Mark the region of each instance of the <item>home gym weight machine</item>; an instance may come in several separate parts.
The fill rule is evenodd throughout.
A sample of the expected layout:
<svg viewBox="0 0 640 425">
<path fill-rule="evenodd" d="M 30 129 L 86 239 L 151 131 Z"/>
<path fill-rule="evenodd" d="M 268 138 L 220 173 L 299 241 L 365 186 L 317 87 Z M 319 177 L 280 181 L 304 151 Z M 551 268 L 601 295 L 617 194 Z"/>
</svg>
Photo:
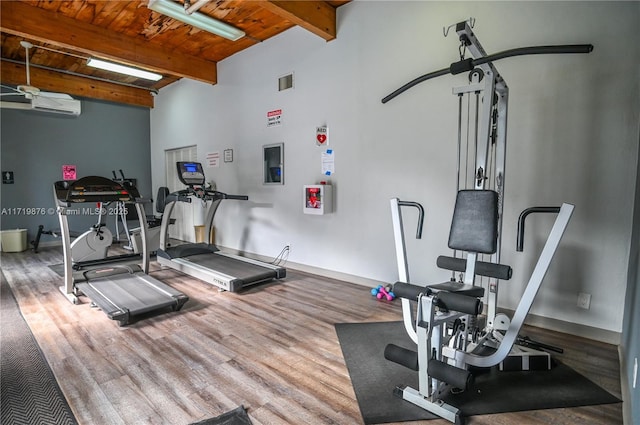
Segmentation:
<svg viewBox="0 0 640 425">
<path fill-rule="evenodd" d="M 513 49 L 488 56 L 466 20 L 455 25 L 460 41 L 460 60 L 447 68 L 426 74 L 411 81 L 382 99 L 383 104 L 420 83 L 439 76 L 469 72 L 469 85 L 453 88 L 453 94 L 458 95 L 457 194 L 448 244 L 454 251 L 453 256 L 440 256 L 436 265 L 453 273 L 450 281 L 435 285 L 419 286 L 410 283 L 401 211 L 403 207 L 415 207 L 419 210 L 417 238 L 421 236 L 424 209 L 419 203 L 392 198 L 391 205 L 399 278 L 393 292 L 402 299 L 403 319 L 407 333 L 417 346 L 417 352 L 390 344 L 385 351 L 385 358 L 419 372 L 419 388 L 396 387 L 394 394 L 454 423 L 463 424 L 463 413 L 442 399 L 453 389 L 465 390 L 474 379 L 468 367 L 490 367 L 498 364 L 508 369 L 526 370 L 550 368 L 550 357 L 528 347 L 514 346 L 516 342 L 531 342 L 518 335 L 571 217 L 574 206 L 566 203 L 559 207 L 535 207 L 524 210 L 518 221 L 518 251 L 522 250 L 525 218 L 532 213 L 556 213 L 557 217 L 512 319 L 497 313 L 498 281 L 511 279 L 511 268 L 500 263 L 503 208 L 504 202 L 508 87 L 494 66 L 493 61 L 518 55 L 588 53 L 594 49 L 592 45 L 539 46 Z M 482 330 L 477 327 L 477 317 L 483 310 L 484 287 L 477 284 L 481 277 L 487 278 L 486 311 L 486 325 Z M 505 361 L 511 352 L 515 354 L 516 363 Z M 555 348 L 531 343 L 536 348 Z M 465 99 L 467 120 L 463 120 Z M 417 302 L 417 310 L 413 311 L 413 302 Z M 472 57 L 464 57 L 467 50 Z"/>
</svg>

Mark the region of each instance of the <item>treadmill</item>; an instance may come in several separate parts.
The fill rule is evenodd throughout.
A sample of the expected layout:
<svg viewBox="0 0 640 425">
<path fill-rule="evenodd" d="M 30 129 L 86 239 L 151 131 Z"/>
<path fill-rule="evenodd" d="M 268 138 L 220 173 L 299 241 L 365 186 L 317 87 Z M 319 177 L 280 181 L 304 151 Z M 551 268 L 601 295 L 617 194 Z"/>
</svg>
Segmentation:
<svg viewBox="0 0 640 425">
<path fill-rule="evenodd" d="M 174 311 L 179 311 L 188 300 L 187 296 L 148 275 L 149 265 L 149 254 L 147 244 L 147 224 L 142 200 L 136 187 L 132 185 L 124 186 L 120 183 L 100 176 L 88 176 L 74 181 L 58 181 L 54 183 L 54 196 L 56 200 L 63 244 L 64 270 L 64 286 L 60 287 L 61 292 L 74 304 L 79 304 L 78 295 L 85 295 L 111 319 L 118 321 L 120 326 L 128 325 L 132 316 L 170 308 Z M 143 265 L 118 263 L 104 264 L 74 272 L 71 252 L 68 216 L 94 212 L 94 208 L 77 209 L 81 203 L 122 201 L 135 206 L 140 224 L 143 250 L 141 258 Z"/>
<path fill-rule="evenodd" d="M 177 162 L 178 178 L 188 188 L 169 195 L 162 220 L 160 239 L 160 247 L 157 253 L 156 261 L 165 266 L 172 268 L 216 286 L 222 290 L 237 292 L 249 286 L 283 278 L 287 275 L 285 268 L 245 257 L 224 253 L 217 248 L 211 238 L 214 217 L 221 201 L 227 199 L 248 200 L 248 196 L 232 195 L 204 188 L 205 177 L 201 163 L 195 162 Z M 211 201 L 205 220 L 205 234 L 208 242 L 202 243 L 190 243 L 180 244 L 169 247 L 168 240 L 168 227 L 173 209 L 177 202 L 191 202 L 193 197 L 206 201 Z"/>
</svg>

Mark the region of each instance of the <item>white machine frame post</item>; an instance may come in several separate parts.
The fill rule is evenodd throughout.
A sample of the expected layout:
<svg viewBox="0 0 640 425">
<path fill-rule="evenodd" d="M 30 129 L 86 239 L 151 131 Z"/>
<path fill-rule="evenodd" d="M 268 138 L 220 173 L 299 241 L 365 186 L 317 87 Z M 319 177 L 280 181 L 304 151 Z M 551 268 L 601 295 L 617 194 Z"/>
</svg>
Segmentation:
<svg viewBox="0 0 640 425">
<path fill-rule="evenodd" d="M 70 235 L 67 214 L 67 207 L 58 205 L 57 210 L 61 230 L 61 234 L 63 249 L 63 253 L 64 277 L 63 286 L 59 287 L 60 291 L 64 294 L 67 299 L 74 304 L 78 304 L 78 299 L 75 294 L 73 278 Z M 54 200 L 56 195 L 54 190 Z"/>
<path fill-rule="evenodd" d="M 171 222 L 171 216 L 174 208 L 176 204 L 176 200 L 165 203 L 165 206 L 161 221 L 160 239 L 159 244 L 159 249 L 166 250 L 169 246 L 169 234 L 168 228 Z"/>
<path fill-rule="evenodd" d="M 509 91 L 507 86 L 502 78 L 496 86 L 497 100 L 497 127 L 495 161 L 495 189 L 498 194 L 498 230 L 497 248 L 496 252 L 492 257 L 493 262 L 500 264 L 501 258 L 501 240 L 503 220 L 503 213 L 505 186 L 506 145 L 507 129 L 507 120 Z M 495 318 L 497 313 L 498 283 L 498 279 L 490 278 L 488 285 L 488 290 L 486 302 L 487 308 L 486 314 L 488 327 L 493 327 Z"/>
<path fill-rule="evenodd" d="M 491 262 L 500 264 L 503 206 L 505 180 L 506 146 L 508 100 L 508 87 L 491 61 L 477 66 L 484 74 L 481 79 L 478 73 L 473 73 L 469 86 L 453 88 L 453 94 L 458 95 L 476 93 L 479 102 L 476 126 L 477 131 L 474 135 L 476 142 L 475 170 L 473 178 L 473 187 L 477 190 L 485 190 L 489 184 L 493 183 L 498 194 L 498 236 L 496 253 L 491 256 Z M 482 58 L 488 55 L 467 23 L 465 21 L 457 33 L 474 59 Z M 498 279 L 490 277 L 486 297 L 487 315 L 487 326 L 492 327 L 497 313 Z M 489 161 L 492 144 L 495 140 L 495 158 L 493 182 L 489 181 L 491 174 L 489 167 Z M 492 125 L 493 110 L 498 111 L 494 129 Z M 469 277 L 465 276 L 465 283 L 472 284 L 473 275 Z M 491 135 L 495 130 L 495 139 Z M 496 105 L 494 110 L 494 96 Z"/>
<path fill-rule="evenodd" d="M 422 236 L 422 232 L 424 217 L 424 209 L 420 203 L 402 201 L 397 198 L 392 198 L 390 201 L 394 239 L 398 270 L 399 281 L 403 282 L 410 283 L 409 271 L 403 225 L 401 206 L 409 206 L 417 208 L 419 212 L 416 238 L 420 239 Z M 413 309 L 409 300 L 401 297 L 403 316 L 403 320 L 407 333 L 414 343 L 418 344 L 418 338 L 413 321 Z"/>
<path fill-rule="evenodd" d="M 78 304 L 78 300 L 73 271 L 73 261 L 71 253 L 71 246 L 68 216 L 69 205 L 61 205 L 60 201 L 57 201 L 57 195 L 54 187 L 54 199 L 56 199 L 58 216 L 61 230 L 61 235 L 63 248 L 64 280 L 64 285 L 58 288 L 72 304 Z M 147 237 L 148 226 L 144 209 L 141 200 L 136 200 L 135 206 L 141 230 L 141 241 L 142 247 L 141 260 L 141 268 L 145 274 L 149 274 L 150 256 Z"/>
</svg>

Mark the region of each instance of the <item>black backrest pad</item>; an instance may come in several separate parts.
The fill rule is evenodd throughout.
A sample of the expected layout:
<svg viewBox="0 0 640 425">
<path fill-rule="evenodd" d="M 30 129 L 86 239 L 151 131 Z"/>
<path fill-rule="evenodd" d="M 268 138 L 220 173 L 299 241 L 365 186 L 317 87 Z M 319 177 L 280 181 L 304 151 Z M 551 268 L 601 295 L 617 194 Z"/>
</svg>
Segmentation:
<svg viewBox="0 0 640 425">
<path fill-rule="evenodd" d="M 498 193 L 490 190 L 462 190 L 458 192 L 450 232 L 448 246 L 452 249 L 479 253 L 494 254 L 497 248 L 498 218 Z"/>
<path fill-rule="evenodd" d="M 170 193 L 168 188 L 166 187 L 159 187 L 157 195 L 156 204 L 156 212 L 162 214 L 164 211 L 166 203 L 166 199 L 169 194 Z"/>
</svg>

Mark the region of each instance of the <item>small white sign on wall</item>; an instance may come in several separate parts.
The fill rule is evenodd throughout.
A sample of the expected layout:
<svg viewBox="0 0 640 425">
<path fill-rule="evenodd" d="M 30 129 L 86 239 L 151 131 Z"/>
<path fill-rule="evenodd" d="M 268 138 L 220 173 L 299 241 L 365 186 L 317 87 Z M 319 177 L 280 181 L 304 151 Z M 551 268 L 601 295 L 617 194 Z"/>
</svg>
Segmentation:
<svg viewBox="0 0 640 425">
<path fill-rule="evenodd" d="M 321 158 L 322 174 L 327 176 L 331 176 L 335 171 L 335 155 L 333 149 L 328 149 L 322 152 Z"/>
</svg>

